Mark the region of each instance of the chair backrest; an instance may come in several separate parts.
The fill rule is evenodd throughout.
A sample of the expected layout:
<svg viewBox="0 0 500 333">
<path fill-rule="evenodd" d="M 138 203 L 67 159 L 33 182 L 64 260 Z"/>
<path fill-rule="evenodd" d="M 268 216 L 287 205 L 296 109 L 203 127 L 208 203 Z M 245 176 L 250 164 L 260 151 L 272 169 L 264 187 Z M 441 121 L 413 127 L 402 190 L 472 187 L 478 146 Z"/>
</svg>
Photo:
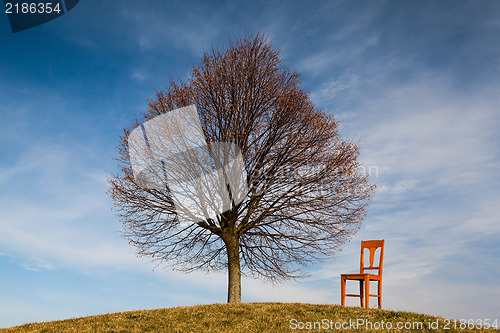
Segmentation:
<svg viewBox="0 0 500 333">
<path fill-rule="evenodd" d="M 374 275 L 382 276 L 383 266 L 383 262 L 384 248 L 385 240 L 369 240 L 367 241 L 362 241 L 361 244 L 360 274 L 365 274 L 365 270 L 377 270 L 379 274 L 374 274 Z M 380 256 L 378 266 L 374 266 L 375 253 L 378 248 L 380 248 Z M 365 249 L 369 249 L 369 266 L 364 266 Z M 373 273 L 368 272 L 369 274 L 373 274 Z"/>
</svg>

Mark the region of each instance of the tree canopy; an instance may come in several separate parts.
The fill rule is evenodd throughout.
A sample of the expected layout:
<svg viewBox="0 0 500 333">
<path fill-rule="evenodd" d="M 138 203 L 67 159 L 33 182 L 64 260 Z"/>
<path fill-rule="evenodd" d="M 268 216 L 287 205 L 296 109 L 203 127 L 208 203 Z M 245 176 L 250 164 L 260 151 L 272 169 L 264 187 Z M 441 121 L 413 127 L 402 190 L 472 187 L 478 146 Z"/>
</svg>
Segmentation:
<svg viewBox="0 0 500 333">
<path fill-rule="evenodd" d="M 157 91 L 142 119 L 136 120 L 124 131 L 119 148 L 121 173 L 110 179 L 110 191 L 125 229 L 125 235 L 136 248 L 139 256 L 148 257 L 186 272 L 199 269 L 212 270 L 227 270 L 229 274 L 228 302 L 239 302 L 241 298 L 241 273 L 275 282 L 302 276 L 301 266 L 319 260 L 331 258 L 359 227 L 374 189 L 367 176 L 361 172 L 358 160 L 359 150 L 355 143 L 341 138 L 334 117 L 315 107 L 307 91 L 302 88 L 299 75 L 286 66 L 264 34 L 256 36 L 245 36 L 221 49 L 212 49 L 204 54 L 199 64 L 191 69 L 189 78 L 182 81 L 171 81 L 169 87 Z M 208 143 L 228 143 L 238 148 L 243 160 L 246 180 L 245 195 L 242 200 L 233 200 L 228 209 L 214 217 L 186 225 L 180 222 L 167 177 L 161 187 L 145 188 L 134 175 L 131 163 L 129 137 L 133 130 L 158 116 L 189 105 L 195 105 L 204 136 Z M 206 145 L 207 153 L 214 156 L 213 147 Z"/>
</svg>

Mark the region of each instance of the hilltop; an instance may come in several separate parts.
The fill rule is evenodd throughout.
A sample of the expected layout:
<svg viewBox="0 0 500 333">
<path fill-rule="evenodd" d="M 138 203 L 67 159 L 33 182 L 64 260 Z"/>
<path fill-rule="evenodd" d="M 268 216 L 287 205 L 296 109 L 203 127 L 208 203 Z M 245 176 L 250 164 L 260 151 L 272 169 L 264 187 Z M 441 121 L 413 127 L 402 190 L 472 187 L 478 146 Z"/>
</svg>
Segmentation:
<svg viewBox="0 0 500 333">
<path fill-rule="evenodd" d="M 469 329 L 459 322 L 438 317 L 414 313 L 353 307 L 342 307 L 338 305 L 321 305 L 298 303 L 243 303 L 239 304 L 217 304 L 124 312 L 42 323 L 33 323 L 5 329 L 0 329 L 0 333 L 43 332 L 90 332 L 94 333 L 109 332 L 247 332 L 326 332 L 340 331 L 363 332 L 367 331 L 386 332 L 488 332 L 500 332 L 494 329 Z"/>
</svg>

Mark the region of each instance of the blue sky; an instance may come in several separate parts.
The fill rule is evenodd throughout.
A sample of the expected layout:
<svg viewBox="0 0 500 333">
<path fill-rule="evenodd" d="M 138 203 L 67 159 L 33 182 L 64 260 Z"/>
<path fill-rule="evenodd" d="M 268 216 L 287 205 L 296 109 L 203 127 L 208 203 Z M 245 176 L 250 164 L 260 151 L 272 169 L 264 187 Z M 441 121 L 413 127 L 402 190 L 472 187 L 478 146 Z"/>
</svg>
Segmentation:
<svg viewBox="0 0 500 333">
<path fill-rule="evenodd" d="M 242 284 L 242 301 L 269 301 L 340 304 L 340 273 L 357 272 L 360 240 L 385 238 L 386 246 L 383 292 L 383 308 L 433 314 L 454 318 L 499 320 L 500 230 L 500 147 L 500 5 L 499 1 L 260 1 L 253 2 L 131 1 L 82 1 L 68 14 L 35 28 L 12 34 L 6 14 L 0 17 L 0 327 L 128 310 L 226 302 L 226 275 L 194 273 L 188 275 L 166 270 L 135 256 L 133 248 L 120 236 L 121 224 L 111 211 L 112 203 L 106 194 L 108 177 L 117 171 L 114 159 L 121 130 L 146 109 L 146 99 L 154 97 L 154 88 L 166 87 L 170 77 L 184 79 L 206 49 L 223 47 L 227 40 L 245 33 L 266 32 L 288 66 L 301 74 L 304 86 L 317 106 L 338 117 L 342 135 L 360 143 L 362 160 L 378 189 L 361 229 L 335 259 L 309 267 L 310 278 L 275 286 L 244 278 Z"/>
</svg>

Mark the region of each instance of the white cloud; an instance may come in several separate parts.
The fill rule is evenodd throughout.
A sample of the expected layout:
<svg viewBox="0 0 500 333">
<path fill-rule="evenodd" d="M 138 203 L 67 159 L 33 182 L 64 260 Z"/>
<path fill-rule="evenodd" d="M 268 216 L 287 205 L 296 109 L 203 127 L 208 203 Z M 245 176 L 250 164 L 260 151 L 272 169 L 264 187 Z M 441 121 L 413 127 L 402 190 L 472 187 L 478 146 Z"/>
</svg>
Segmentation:
<svg viewBox="0 0 500 333">
<path fill-rule="evenodd" d="M 338 79 L 333 79 L 327 82 L 321 86 L 319 90 L 311 93 L 311 99 L 319 105 L 329 105 L 333 104 L 337 105 L 339 99 L 344 99 L 351 94 L 351 89 L 357 85 L 359 80 L 359 76 L 348 72 L 344 72 Z M 310 62 L 318 65 L 312 58 Z"/>
<path fill-rule="evenodd" d="M 339 117 L 341 121 L 341 132 L 345 135 L 361 142 L 361 158 L 365 165 L 376 167 L 378 171 L 377 180 L 380 194 L 385 194 L 410 188 L 417 190 L 426 186 L 433 188 L 449 189 L 459 187 L 464 190 L 466 185 L 472 188 L 488 183 L 500 165 L 499 156 L 497 128 L 500 124 L 497 110 L 500 106 L 500 100 L 491 88 L 472 94 L 462 95 L 453 91 L 453 83 L 445 78 L 423 72 L 405 85 L 395 85 L 382 76 L 379 83 L 374 80 L 366 82 L 352 81 L 341 88 L 347 92 L 351 101 L 348 109 L 343 109 Z M 347 93 L 331 88 L 319 91 L 316 98 L 324 102 L 328 100 L 326 96 Z M 330 102 L 319 106 L 324 106 L 335 114 L 335 107 Z M 332 81 L 332 86 L 338 86 L 337 81 Z"/>
<path fill-rule="evenodd" d="M 105 175 L 101 170 L 92 168 L 82 162 L 80 149 L 71 146 L 36 143 L 24 152 L 17 162 L 8 167 L 4 167 L 3 187 L 5 191 L 0 195 L 0 246 L 9 253 L 16 252 L 28 258 L 22 265 L 27 269 L 50 269 L 60 265 L 85 268 L 99 266 L 124 267 L 135 260 L 132 250 L 118 234 L 121 228 L 117 220 L 110 212 L 111 205 L 106 195 L 107 186 Z M 20 188 L 23 194 L 11 195 L 18 192 Z"/>
<path fill-rule="evenodd" d="M 119 224 L 115 223 L 110 226 L 100 226 L 98 225 L 112 221 L 105 211 L 98 213 L 103 207 L 89 192 L 89 196 L 81 195 L 64 203 L 66 207 L 51 203 L 43 203 L 39 205 L 16 201 L 9 201 L 6 206 L 0 207 L 2 218 L 0 224 L 2 231 L 0 238 L 0 245 L 9 252 L 14 251 L 29 258 L 35 256 L 52 263 L 47 265 L 24 263 L 25 267 L 44 268 L 62 265 L 66 267 L 78 268 L 84 271 L 89 268 L 106 266 L 110 268 L 123 268 L 136 261 L 132 250 L 125 240 L 119 241 L 118 236 Z M 113 230 L 113 226 L 118 229 Z"/>
<path fill-rule="evenodd" d="M 381 194 L 389 192 L 392 194 L 396 194 L 399 195 L 412 189 L 418 184 L 418 180 L 415 180 L 410 179 L 406 180 L 401 180 L 392 185 L 386 184 L 384 184 L 378 187 L 377 193 Z"/>
<path fill-rule="evenodd" d="M 210 42 L 214 40 L 222 31 L 221 23 L 227 8 L 216 12 L 212 11 L 208 12 L 199 6 L 193 7 L 188 5 L 185 9 L 189 11 L 184 18 L 175 15 L 172 9 L 168 10 L 166 16 L 164 11 L 158 11 L 157 4 L 153 4 L 150 6 L 142 6 L 138 7 L 134 4 L 130 3 L 122 3 L 121 14 L 133 29 L 129 31 L 142 51 L 151 52 L 152 49 L 160 50 L 164 48 L 166 43 L 181 50 L 188 50 L 196 55 L 200 55 L 205 48 L 210 46 Z M 145 26 L 144 22 L 149 22 Z"/>
<path fill-rule="evenodd" d="M 135 80 L 140 81 L 138 82 L 143 82 L 148 79 L 148 74 L 147 74 L 143 71 L 138 69 L 133 71 L 130 77 Z"/>
<path fill-rule="evenodd" d="M 47 261 L 43 259 L 35 257 L 28 261 L 30 262 L 25 262 L 21 264 L 21 265 L 24 269 L 32 271 L 39 272 L 43 270 L 54 270 L 54 267 Z"/>
</svg>

